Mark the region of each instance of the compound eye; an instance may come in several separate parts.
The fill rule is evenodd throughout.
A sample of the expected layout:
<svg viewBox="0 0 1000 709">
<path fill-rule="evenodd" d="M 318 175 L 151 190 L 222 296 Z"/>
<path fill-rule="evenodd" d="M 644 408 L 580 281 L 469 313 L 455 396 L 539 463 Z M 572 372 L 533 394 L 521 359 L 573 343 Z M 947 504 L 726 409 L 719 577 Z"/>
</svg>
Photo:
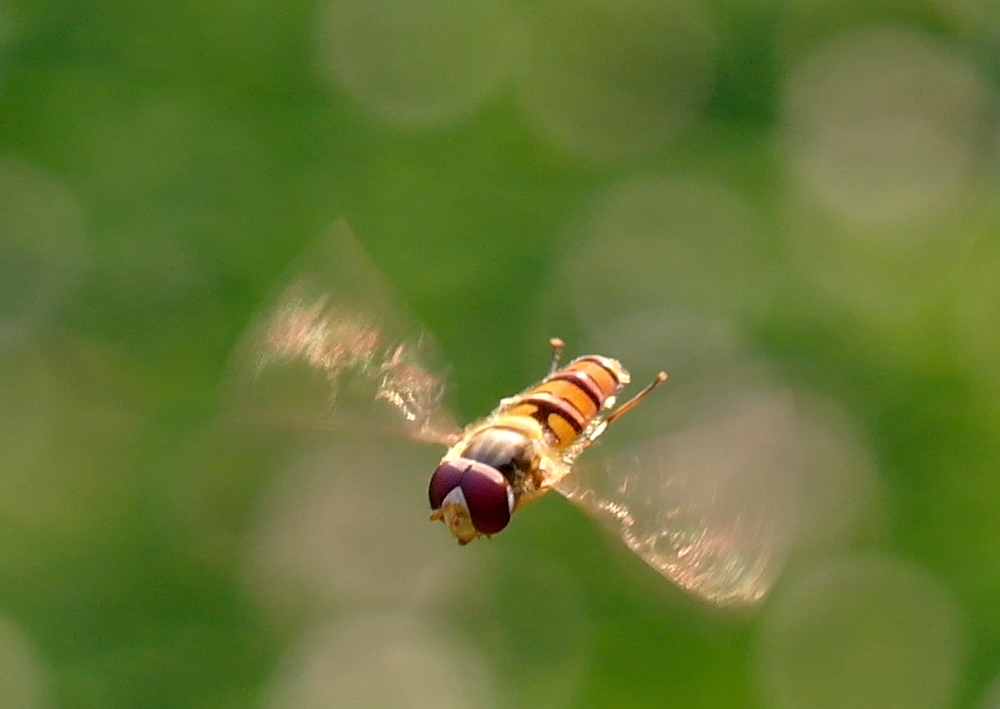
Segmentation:
<svg viewBox="0 0 1000 709">
<path fill-rule="evenodd" d="M 508 482 L 498 470 L 482 463 L 473 462 L 465 472 L 461 479 L 461 488 L 467 504 L 473 525 L 480 533 L 488 535 L 499 532 L 506 527 L 510 519 L 513 497 Z"/>
<path fill-rule="evenodd" d="M 459 486 L 468 463 L 460 467 L 451 462 L 444 462 L 432 474 L 429 484 L 429 498 L 431 509 L 436 510 L 440 509 L 444 499 L 454 488 Z"/>
</svg>

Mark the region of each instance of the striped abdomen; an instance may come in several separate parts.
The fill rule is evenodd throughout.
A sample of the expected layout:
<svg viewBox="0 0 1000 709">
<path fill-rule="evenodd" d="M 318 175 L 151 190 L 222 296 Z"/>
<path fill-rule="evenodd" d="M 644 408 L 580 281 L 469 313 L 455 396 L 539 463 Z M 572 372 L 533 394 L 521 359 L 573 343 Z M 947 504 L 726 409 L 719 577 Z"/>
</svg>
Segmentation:
<svg viewBox="0 0 1000 709">
<path fill-rule="evenodd" d="M 562 449 L 570 445 L 604 407 L 607 400 L 629 381 L 629 375 L 616 360 L 597 355 L 588 355 L 576 359 L 566 366 L 550 375 L 537 386 L 520 396 L 506 413 L 510 415 L 525 415 L 534 418 L 551 434 L 551 438 L 557 448 Z"/>
</svg>

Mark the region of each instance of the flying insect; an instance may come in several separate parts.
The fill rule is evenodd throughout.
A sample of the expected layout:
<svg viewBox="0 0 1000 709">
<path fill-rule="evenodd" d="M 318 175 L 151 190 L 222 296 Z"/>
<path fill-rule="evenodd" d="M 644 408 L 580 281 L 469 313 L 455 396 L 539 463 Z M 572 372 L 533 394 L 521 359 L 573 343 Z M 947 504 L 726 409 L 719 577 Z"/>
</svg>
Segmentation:
<svg viewBox="0 0 1000 709">
<path fill-rule="evenodd" d="M 560 367 L 563 342 L 555 337 L 549 373 L 540 382 L 501 402 L 489 416 L 461 428 L 448 408 L 448 370 L 430 334 L 400 303 L 345 221 L 340 219 L 298 263 L 251 322 L 233 356 L 233 381 L 245 406 L 297 427 L 399 436 L 448 448 L 430 479 L 428 493 L 432 520 L 442 520 L 461 545 L 505 529 L 514 513 L 552 489 L 600 521 L 625 545 L 660 574 L 697 597 L 718 605 L 745 605 L 760 600 L 772 584 L 784 559 L 779 546 L 784 539 L 766 506 L 719 509 L 715 492 L 694 491 L 678 478 L 661 446 L 651 445 L 615 456 L 587 454 L 585 471 L 578 459 L 609 427 L 667 379 L 663 371 L 626 403 L 615 408 L 619 393 L 630 381 L 629 373 L 619 361 L 603 355 L 584 355 Z"/>
</svg>

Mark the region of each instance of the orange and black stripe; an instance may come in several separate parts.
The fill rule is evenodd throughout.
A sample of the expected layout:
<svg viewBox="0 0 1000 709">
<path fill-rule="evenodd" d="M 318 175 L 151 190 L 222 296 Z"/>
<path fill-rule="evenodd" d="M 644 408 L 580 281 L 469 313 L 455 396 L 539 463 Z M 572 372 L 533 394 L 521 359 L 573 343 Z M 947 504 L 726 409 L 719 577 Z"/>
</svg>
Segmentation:
<svg viewBox="0 0 1000 709">
<path fill-rule="evenodd" d="M 524 394 L 509 412 L 512 415 L 526 415 L 535 418 L 552 434 L 558 448 L 564 448 L 570 445 L 603 407 L 606 400 L 620 389 L 622 384 L 617 373 L 619 369 L 607 358 L 597 355 L 588 355 L 576 359 L 541 382 L 538 386 Z"/>
</svg>

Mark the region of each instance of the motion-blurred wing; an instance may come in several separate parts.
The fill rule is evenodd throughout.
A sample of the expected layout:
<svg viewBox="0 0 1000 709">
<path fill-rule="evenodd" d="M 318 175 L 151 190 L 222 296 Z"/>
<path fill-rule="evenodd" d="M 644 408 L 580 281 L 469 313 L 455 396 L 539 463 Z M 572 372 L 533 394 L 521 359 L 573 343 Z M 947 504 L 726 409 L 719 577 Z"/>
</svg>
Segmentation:
<svg viewBox="0 0 1000 709">
<path fill-rule="evenodd" d="M 650 566 L 688 592 L 719 605 L 752 605 L 764 597 L 778 576 L 791 543 L 798 506 L 798 464 L 794 412 L 785 400 L 769 399 L 746 403 L 711 422 L 692 427 L 680 433 L 649 440 L 624 453 L 578 468 L 556 485 L 558 491 L 604 523 Z"/>
<path fill-rule="evenodd" d="M 239 418 L 298 428 L 400 433 L 417 439 L 448 444 L 459 431 L 445 404 L 446 381 L 433 339 L 404 311 L 344 220 L 340 220 L 294 266 L 278 292 L 255 317 L 234 353 L 230 409 Z"/>
</svg>

